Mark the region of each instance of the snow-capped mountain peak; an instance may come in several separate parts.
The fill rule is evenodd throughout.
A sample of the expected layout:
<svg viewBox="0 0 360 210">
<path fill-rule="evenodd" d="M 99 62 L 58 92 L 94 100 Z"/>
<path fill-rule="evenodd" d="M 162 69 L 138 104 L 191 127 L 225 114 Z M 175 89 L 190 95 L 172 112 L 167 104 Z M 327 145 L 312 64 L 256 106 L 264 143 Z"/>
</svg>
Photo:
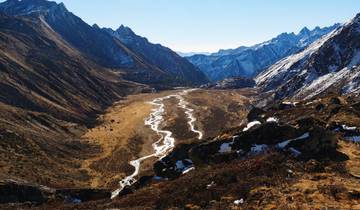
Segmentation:
<svg viewBox="0 0 360 210">
<path fill-rule="evenodd" d="M 268 41 L 249 47 L 240 47 L 235 49 L 225 50 L 221 50 L 217 53 L 212 54 L 208 56 L 202 55 L 195 55 L 188 58 L 190 62 L 197 66 L 212 80 L 220 80 L 231 77 L 240 76 L 253 77 L 262 71 L 275 63 L 285 57 L 298 52 L 302 50 L 318 39 L 327 34 L 339 26 L 339 23 L 332 26 L 322 28 L 316 27 L 315 29 L 311 30 L 305 27 L 298 34 L 292 33 L 283 33 Z"/>
<path fill-rule="evenodd" d="M 342 93 L 355 92 L 359 90 L 360 80 L 360 70 L 359 66 L 360 62 L 360 15 L 357 15 L 355 18 L 318 40 L 299 53 L 287 57 L 278 62 L 256 77 L 256 83 L 262 90 L 267 91 L 274 90 L 277 98 L 291 97 L 308 98 L 318 95 L 328 90 L 335 90 Z"/>
</svg>

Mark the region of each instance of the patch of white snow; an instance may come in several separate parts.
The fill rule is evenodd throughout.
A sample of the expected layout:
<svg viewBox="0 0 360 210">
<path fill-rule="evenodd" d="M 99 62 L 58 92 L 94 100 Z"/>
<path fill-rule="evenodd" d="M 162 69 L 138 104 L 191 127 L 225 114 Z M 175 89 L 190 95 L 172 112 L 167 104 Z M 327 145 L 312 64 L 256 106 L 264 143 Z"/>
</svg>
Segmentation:
<svg viewBox="0 0 360 210">
<path fill-rule="evenodd" d="M 266 122 L 273 122 L 278 123 L 279 120 L 278 119 L 274 117 L 271 117 L 267 119 Z"/>
<path fill-rule="evenodd" d="M 222 153 L 228 153 L 232 151 L 231 145 L 233 144 L 231 143 L 223 143 L 220 147 L 219 151 L 217 152 Z"/>
<path fill-rule="evenodd" d="M 305 133 L 301 136 L 294 139 L 286 140 L 277 144 L 276 147 L 277 148 L 283 149 L 284 148 L 291 142 L 293 141 L 300 140 L 304 139 L 309 138 L 310 134 L 309 136 L 309 132 Z"/>
<path fill-rule="evenodd" d="M 358 128 L 354 126 L 352 127 L 350 127 L 346 125 L 342 125 L 342 128 L 347 131 L 354 131 Z"/>
<path fill-rule="evenodd" d="M 258 154 L 263 152 L 267 150 L 268 149 L 268 145 L 264 144 L 259 145 L 255 144 L 256 145 L 252 145 L 254 146 L 252 147 L 250 152 L 252 153 L 250 154 Z"/>
<path fill-rule="evenodd" d="M 257 121 L 253 121 L 249 123 L 248 122 L 247 127 L 244 128 L 243 131 L 247 131 L 248 130 L 252 127 L 256 125 L 261 125 L 261 122 Z"/>
<path fill-rule="evenodd" d="M 244 199 L 242 198 L 238 200 L 235 200 L 234 203 L 235 205 L 239 205 L 244 203 Z"/>
</svg>

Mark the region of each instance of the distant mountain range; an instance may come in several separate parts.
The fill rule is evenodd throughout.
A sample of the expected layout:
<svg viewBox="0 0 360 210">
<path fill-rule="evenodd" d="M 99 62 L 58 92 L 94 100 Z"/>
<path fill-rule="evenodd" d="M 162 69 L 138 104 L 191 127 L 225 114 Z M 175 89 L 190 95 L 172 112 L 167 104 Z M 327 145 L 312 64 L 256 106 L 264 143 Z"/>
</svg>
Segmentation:
<svg viewBox="0 0 360 210">
<path fill-rule="evenodd" d="M 221 80 L 226 78 L 242 76 L 249 77 L 253 77 L 281 59 L 294 53 L 299 52 L 324 35 L 339 27 L 339 23 L 332 26 L 323 28 L 317 27 L 315 29 L 311 30 L 305 27 L 298 34 L 292 33 L 283 33 L 276 37 L 268 41 L 249 47 L 242 46 L 236 49 L 222 50 L 216 53 L 209 55 L 194 55 L 186 58 L 192 63 L 197 66 L 213 81 Z"/>
<path fill-rule="evenodd" d="M 360 13 L 355 18 L 340 27 L 336 30 L 318 40 L 304 50 L 288 57 L 278 62 L 256 77 L 256 84 L 264 91 L 274 91 L 276 99 L 280 99 L 286 97 L 310 98 L 329 91 L 339 94 L 354 93 L 360 93 Z"/>
</svg>

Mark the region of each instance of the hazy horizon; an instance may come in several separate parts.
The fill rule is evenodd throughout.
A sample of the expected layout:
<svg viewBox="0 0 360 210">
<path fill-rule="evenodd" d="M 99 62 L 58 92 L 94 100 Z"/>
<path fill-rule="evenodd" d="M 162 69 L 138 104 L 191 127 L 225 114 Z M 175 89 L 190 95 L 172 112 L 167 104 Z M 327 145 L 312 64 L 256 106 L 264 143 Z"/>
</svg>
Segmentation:
<svg viewBox="0 0 360 210">
<path fill-rule="evenodd" d="M 218 0 L 204 0 L 192 1 L 188 0 L 176 1 L 159 0 L 155 1 L 139 0 L 121 0 L 95 1 L 87 2 L 76 0 L 56 0 L 56 2 L 63 2 L 69 10 L 91 25 L 96 23 L 101 27 L 109 27 L 116 29 L 122 24 L 129 27 L 136 33 L 147 38 L 152 42 L 161 44 L 179 52 L 216 52 L 220 49 L 236 48 L 240 46 L 249 46 L 266 41 L 284 32 L 292 32 L 297 33 L 305 26 L 311 29 L 317 26 L 323 27 L 348 21 L 360 11 L 360 2 L 356 0 L 345 0 L 340 3 L 334 0 L 327 0 L 290 2 L 279 0 L 258 0 L 254 1 L 246 0 L 229 0 L 225 2 Z"/>
</svg>

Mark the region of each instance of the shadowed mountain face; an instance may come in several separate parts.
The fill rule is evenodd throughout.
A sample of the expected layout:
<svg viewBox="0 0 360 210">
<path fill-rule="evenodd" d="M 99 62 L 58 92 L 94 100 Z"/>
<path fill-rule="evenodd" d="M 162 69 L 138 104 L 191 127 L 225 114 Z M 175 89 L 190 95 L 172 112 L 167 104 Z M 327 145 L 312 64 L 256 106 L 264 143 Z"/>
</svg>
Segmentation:
<svg viewBox="0 0 360 210">
<path fill-rule="evenodd" d="M 115 32 L 111 29 L 105 28 L 103 30 L 121 41 L 125 45 L 134 52 L 140 55 L 143 59 L 167 72 L 169 72 L 174 75 L 178 78 L 193 82 L 193 83 L 198 84 L 204 83 L 208 81 L 205 75 L 198 69 L 187 60 L 188 59 L 183 58 L 176 53 L 170 49 L 163 46 L 159 44 L 153 44 L 149 42 L 146 38 L 138 36 L 129 28 L 122 25 Z"/>
<path fill-rule="evenodd" d="M 65 40 L 85 54 L 101 64 L 110 67 L 130 67 L 134 66 L 134 60 L 128 55 L 124 49 L 114 43 L 113 39 L 105 34 L 99 32 L 94 28 L 88 25 L 79 18 L 68 11 L 63 4 L 59 4 L 42 0 L 28 1 L 23 1 L 11 0 L 0 4 L 0 12 L 12 16 L 21 16 L 42 17 L 45 22 L 55 31 L 62 36 L 64 40 Z"/>
<path fill-rule="evenodd" d="M 40 18 L 69 44 L 91 60 L 104 67 L 115 69 L 123 69 L 126 73 L 124 76 L 126 79 L 149 84 L 179 85 L 188 84 L 200 84 L 207 81 L 206 77 L 191 64 L 184 59 L 175 57 L 175 53 L 170 50 L 162 51 L 157 48 L 149 52 L 143 52 L 139 49 L 133 50 L 124 45 L 121 41 L 95 26 L 91 27 L 79 18 L 67 10 L 63 4 L 58 4 L 54 2 L 50 2 L 43 0 L 25 1 L 10 0 L 0 4 L 0 13 L 11 16 L 23 16 L 34 18 Z M 166 63 L 168 57 L 174 58 L 168 63 Z M 153 56 L 148 54 L 155 54 L 156 57 Z"/>
<path fill-rule="evenodd" d="M 278 62 L 262 73 L 256 79 L 257 85 L 265 91 L 274 90 L 277 98 L 281 98 L 294 96 L 302 98 L 309 98 L 320 94 L 327 91 L 334 91 L 340 93 L 359 93 L 360 89 L 360 70 L 359 66 L 360 62 L 360 15 L 358 14 L 355 18 L 335 31 L 315 42 L 303 51 L 297 54 L 292 55 Z"/>
<path fill-rule="evenodd" d="M 33 111 L 37 111 L 51 113 L 60 118 L 82 120 L 108 106 L 115 100 L 129 92 L 131 87 L 135 87 L 135 84 L 121 80 L 119 76 L 97 65 L 93 62 L 83 57 L 80 52 L 72 47 L 49 27 L 42 19 L 30 19 L 19 17 L 0 16 L 0 65 L 1 69 L 0 74 L 1 79 L 0 84 L 1 89 L 0 102 L 13 106 Z"/>
<path fill-rule="evenodd" d="M 212 80 L 221 80 L 225 78 L 240 76 L 253 77 L 276 62 L 283 58 L 299 51 L 303 49 L 316 40 L 338 27 L 340 25 L 336 24 L 330 27 L 321 28 L 317 27 L 315 29 L 311 30 L 305 27 L 298 34 L 290 33 L 284 33 L 266 42 L 249 47 L 240 47 L 236 49 L 225 50 L 221 50 L 217 53 L 214 53 L 210 55 L 195 55 L 187 58 L 191 62 L 196 66 L 197 66 Z"/>
<path fill-rule="evenodd" d="M 96 148 L 77 139 L 86 128 L 86 126 L 92 126 L 96 121 L 96 116 L 122 97 L 141 90 L 143 85 L 123 80 L 119 75 L 97 64 L 68 43 L 58 34 L 41 18 L 17 17 L 0 15 L 0 134 L 0 179 L 20 179 L 43 184 L 50 183 L 54 186 L 66 186 L 79 185 L 79 176 L 86 182 L 86 172 L 79 170 L 81 160 L 97 152 Z"/>
</svg>

